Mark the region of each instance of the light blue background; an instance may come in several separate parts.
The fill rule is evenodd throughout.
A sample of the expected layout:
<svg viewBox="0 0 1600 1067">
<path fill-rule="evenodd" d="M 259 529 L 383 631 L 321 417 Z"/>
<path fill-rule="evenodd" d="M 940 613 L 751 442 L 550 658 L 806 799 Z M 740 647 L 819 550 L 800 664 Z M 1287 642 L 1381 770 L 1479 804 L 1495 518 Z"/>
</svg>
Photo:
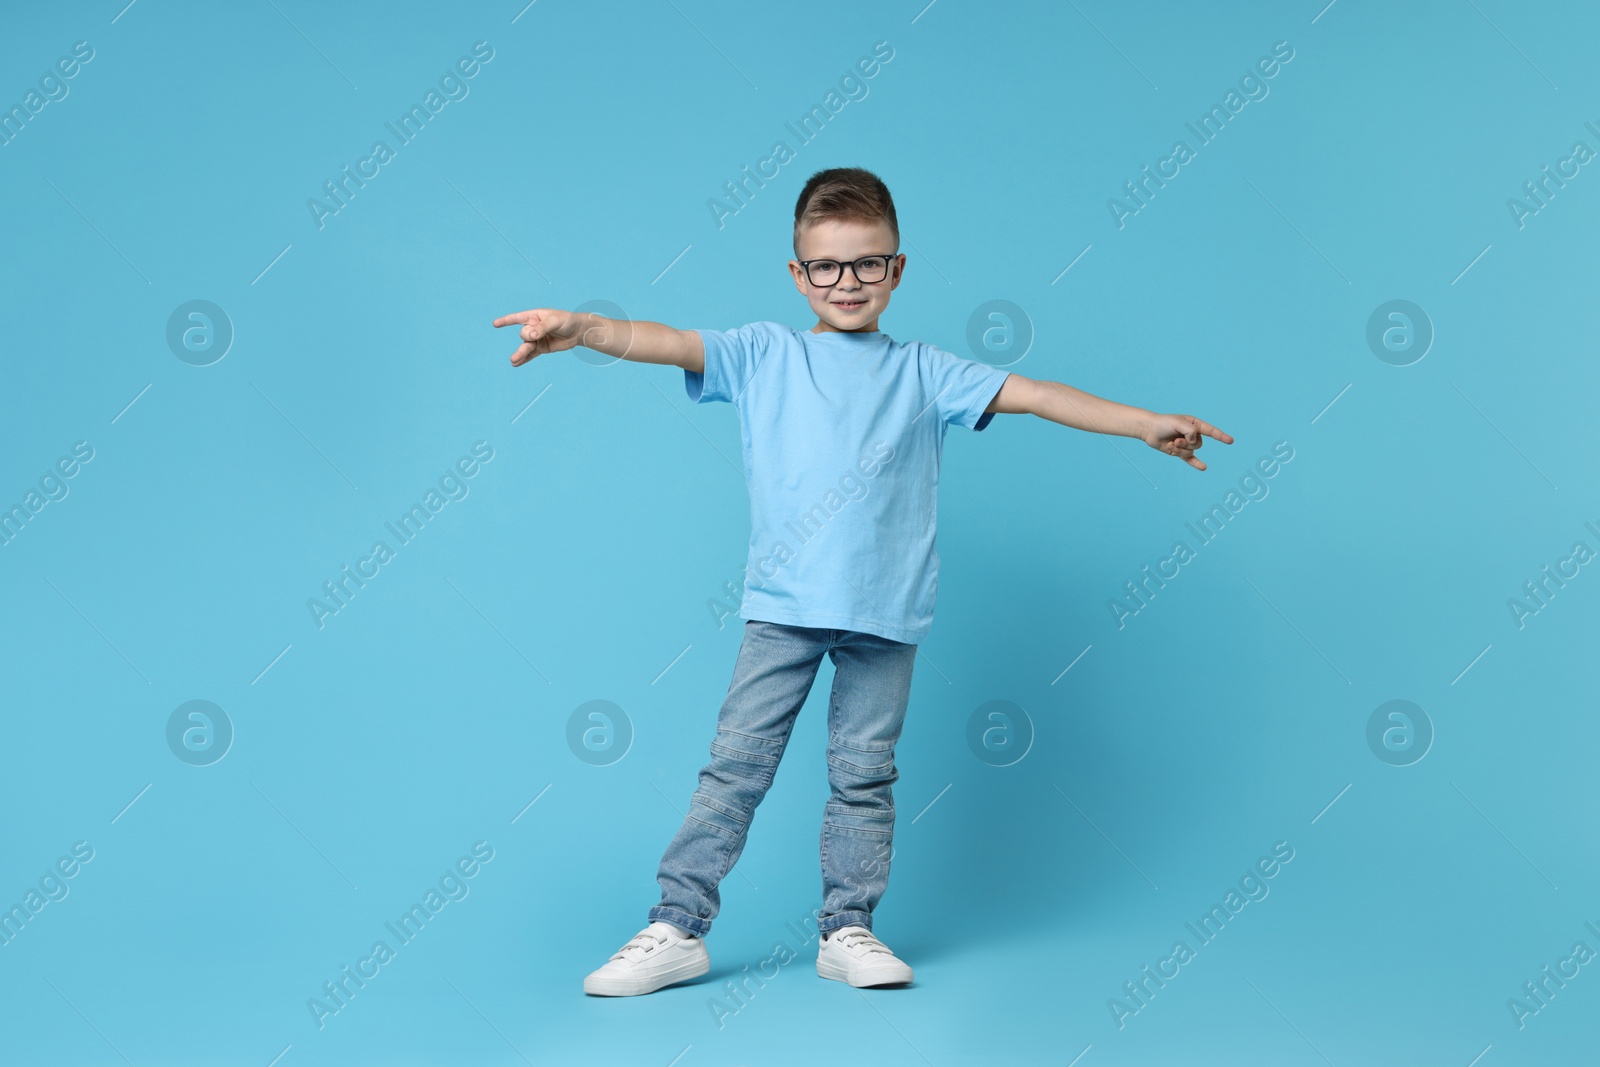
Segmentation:
<svg viewBox="0 0 1600 1067">
<path fill-rule="evenodd" d="M 1600 123 L 1592 8 L 1489 0 L 1202 5 L 908 3 L 770 8 L 708 0 L 616 4 L 210 5 L 115 1 L 13 10 L 0 41 L 0 102 L 10 107 L 79 39 L 96 55 L 0 154 L 4 228 L 0 504 L 9 507 L 81 439 L 96 455 L 0 554 L 6 752 L 0 902 L 9 906 L 80 839 L 96 855 L 0 954 L 4 1062 L 96 1064 L 944 1064 L 1540 1064 L 1580 1062 L 1600 1038 L 1600 968 L 1590 964 L 1520 1030 L 1505 1004 L 1600 923 L 1594 661 L 1600 573 L 1588 566 L 1519 630 L 1505 602 L 1600 523 L 1592 426 L 1600 176 L 1590 164 L 1519 230 L 1505 203 Z M 749 519 L 733 408 L 694 408 L 676 370 L 551 357 L 513 370 L 498 314 L 610 299 L 632 317 L 723 329 L 762 319 L 811 324 L 785 273 L 794 198 L 810 172 L 864 164 L 894 190 L 910 268 L 883 328 L 961 352 L 973 310 L 997 298 L 1022 307 L 1036 336 L 1013 371 L 1212 421 L 1238 440 L 1203 448 L 1204 475 L 1129 439 L 1098 438 L 1018 414 L 946 442 L 938 616 L 921 656 L 899 762 L 897 863 L 875 930 L 917 970 L 911 989 L 861 992 L 814 976 L 814 948 L 788 931 L 818 905 L 826 666 L 709 936 L 710 976 L 642 999 L 586 999 L 579 982 L 645 921 L 656 865 L 703 764 L 740 638 L 707 608 L 742 567 Z M 495 451 L 469 487 L 320 631 L 305 604 L 480 439 Z M 496 850 L 469 887 L 320 1031 L 305 1005 L 478 840 Z M 1297 850 L 1270 887 L 1120 1030 L 1106 1005 L 1279 840 Z M 1296 457 L 1146 608 L 1119 631 L 1106 604 L 1280 440 Z M 1225 130 L 1119 231 L 1105 204 L 1282 39 L 1296 54 Z M 323 228 L 305 206 L 480 39 L 495 58 Z M 895 56 L 720 230 L 706 205 L 881 40 Z M 1437 332 L 1425 359 L 1396 368 L 1367 348 L 1367 317 L 1391 298 L 1419 303 Z M 1391 698 L 1425 708 L 1437 737 L 1420 763 L 1388 766 L 1366 745 L 1367 718 Z M 167 318 L 193 298 L 220 304 L 237 332 L 225 359 L 196 368 L 167 348 Z M 166 745 L 168 716 L 194 698 L 221 705 L 237 734 L 219 763 L 187 766 Z M 995 768 L 967 747 L 968 719 L 992 699 L 1024 708 L 1036 736 L 1022 761 Z M 625 757 L 594 767 L 568 749 L 567 719 L 591 699 L 616 702 L 635 733 Z M 707 1002 L 784 938 L 800 953 L 719 1029 Z"/>
</svg>

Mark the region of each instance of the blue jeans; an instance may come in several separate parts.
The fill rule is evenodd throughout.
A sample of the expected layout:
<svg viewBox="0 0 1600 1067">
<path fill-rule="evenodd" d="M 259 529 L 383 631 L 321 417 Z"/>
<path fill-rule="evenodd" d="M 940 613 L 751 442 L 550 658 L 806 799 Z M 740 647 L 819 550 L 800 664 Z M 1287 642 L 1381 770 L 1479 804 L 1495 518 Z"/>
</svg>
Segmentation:
<svg viewBox="0 0 1600 1067">
<path fill-rule="evenodd" d="M 747 619 L 731 685 L 720 710 L 710 761 L 700 772 L 686 818 L 661 860 L 657 878 L 662 890 L 661 903 L 648 911 L 649 921 L 665 921 L 703 937 L 720 909 L 719 886 L 743 851 L 752 816 L 771 784 L 800 708 L 808 696 L 824 654 L 836 665 L 829 708 L 827 766 L 831 795 L 825 804 L 820 841 L 823 899 L 817 925 L 819 934 L 852 924 L 871 928 L 873 911 L 887 887 L 895 813 L 891 789 L 898 776 L 892 755 L 904 722 L 917 646 L 857 631 L 802 627 Z"/>
</svg>

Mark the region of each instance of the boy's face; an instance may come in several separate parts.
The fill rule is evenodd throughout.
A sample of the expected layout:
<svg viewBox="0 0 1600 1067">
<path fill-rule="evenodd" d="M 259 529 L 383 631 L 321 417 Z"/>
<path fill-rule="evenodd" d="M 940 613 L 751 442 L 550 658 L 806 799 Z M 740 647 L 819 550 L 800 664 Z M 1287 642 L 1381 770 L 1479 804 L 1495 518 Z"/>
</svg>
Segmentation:
<svg viewBox="0 0 1600 1067">
<path fill-rule="evenodd" d="M 891 292 L 901 281 L 906 261 L 904 256 L 897 253 L 897 245 L 888 224 L 881 220 L 870 222 L 828 219 L 806 224 L 801 228 L 798 245 L 799 256 L 788 264 L 797 289 L 805 296 L 820 322 L 810 332 L 871 332 L 879 329 L 878 318 L 889 305 Z M 862 282 L 851 268 L 841 269 L 833 285 L 812 285 L 801 263 L 825 258 L 843 263 L 873 255 L 890 255 L 886 277 L 874 282 Z"/>
</svg>

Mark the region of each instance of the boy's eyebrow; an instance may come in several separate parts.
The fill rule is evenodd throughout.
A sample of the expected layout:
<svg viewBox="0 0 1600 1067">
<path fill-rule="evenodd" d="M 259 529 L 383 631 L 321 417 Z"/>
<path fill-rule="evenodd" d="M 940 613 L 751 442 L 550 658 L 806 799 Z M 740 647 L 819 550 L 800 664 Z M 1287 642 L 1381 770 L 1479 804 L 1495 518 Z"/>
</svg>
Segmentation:
<svg viewBox="0 0 1600 1067">
<path fill-rule="evenodd" d="M 807 256 L 796 254 L 795 259 L 800 262 L 813 261 L 819 259 L 827 259 L 841 261 L 847 261 L 868 256 L 885 256 L 892 258 L 900 254 L 899 252 L 867 251 L 852 255 L 843 253 L 835 254 L 816 254 Z"/>
</svg>

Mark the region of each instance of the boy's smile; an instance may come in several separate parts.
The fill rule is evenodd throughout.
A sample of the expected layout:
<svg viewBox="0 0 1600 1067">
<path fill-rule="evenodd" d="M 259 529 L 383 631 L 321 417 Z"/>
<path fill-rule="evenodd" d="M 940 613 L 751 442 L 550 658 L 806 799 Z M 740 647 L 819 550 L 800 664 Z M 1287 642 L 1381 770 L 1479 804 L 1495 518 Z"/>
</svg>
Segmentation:
<svg viewBox="0 0 1600 1067">
<path fill-rule="evenodd" d="M 805 296 L 819 320 L 810 332 L 873 332 L 879 330 L 878 318 L 889 305 L 891 293 L 903 276 L 906 258 L 898 252 L 894 233 L 886 222 L 826 219 L 803 226 L 797 248 L 799 258 L 788 262 L 797 289 Z M 886 274 L 881 280 L 863 283 L 852 266 L 843 266 L 832 285 L 812 285 L 802 264 L 817 260 L 832 260 L 845 264 L 871 256 L 889 256 Z M 872 277 L 872 272 L 863 266 L 863 271 Z"/>
</svg>

